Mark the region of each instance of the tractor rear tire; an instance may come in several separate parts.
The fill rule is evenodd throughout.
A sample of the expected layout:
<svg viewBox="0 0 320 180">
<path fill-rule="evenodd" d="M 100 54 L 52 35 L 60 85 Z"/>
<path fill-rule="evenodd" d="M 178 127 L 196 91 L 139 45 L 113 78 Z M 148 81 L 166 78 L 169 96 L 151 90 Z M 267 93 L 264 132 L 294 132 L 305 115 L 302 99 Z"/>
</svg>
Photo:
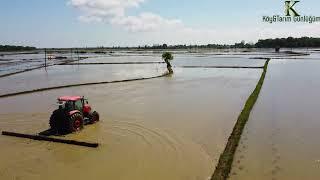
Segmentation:
<svg viewBox="0 0 320 180">
<path fill-rule="evenodd" d="M 64 129 L 65 126 L 64 126 L 63 122 L 67 121 L 66 120 L 66 118 L 63 111 L 59 109 L 58 109 L 54 111 L 53 111 L 52 115 L 51 115 L 49 123 L 51 130 L 57 133 L 63 133 Z"/>
<path fill-rule="evenodd" d="M 84 120 L 82 115 L 80 113 L 76 113 L 72 115 L 71 116 L 69 120 L 69 131 L 70 133 L 80 131 L 82 129 L 83 129 L 84 124 Z"/>
<path fill-rule="evenodd" d="M 93 124 L 99 121 L 99 113 L 95 111 L 91 114 L 91 116 L 90 123 Z"/>
</svg>

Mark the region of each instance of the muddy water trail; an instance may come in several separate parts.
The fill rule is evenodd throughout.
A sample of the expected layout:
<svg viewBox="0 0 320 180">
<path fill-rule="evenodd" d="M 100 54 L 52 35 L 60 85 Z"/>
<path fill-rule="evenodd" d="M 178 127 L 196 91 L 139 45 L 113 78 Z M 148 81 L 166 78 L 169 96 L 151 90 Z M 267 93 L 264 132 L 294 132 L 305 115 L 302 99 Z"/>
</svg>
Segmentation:
<svg viewBox="0 0 320 180">
<path fill-rule="evenodd" d="M 320 144 L 318 143 L 320 122 L 319 119 L 319 113 L 320 99 L 318 95 L 320 88 L 320 74 L 318 69 L 320 68 L 320 62 L 312 60 L 301 60 L 297 61 L 291 60 L 271 60 L 264 87 L 257 102 L 246 127 L 236 154 L 234 161 L 230 179 L 269 179 L 286 179 L 290 180 L 311 179 L 320 179 Z"/>
<path fill-rule="evenodd" d="M 150 80 L 133 82 L 63 89 L 5 98 L 0 99 L 0 130 L 14 131 L 24 133 L 35 133 L 44 130 L 48 127 L 48 119 L 51 113 L 55 108 L 55 100 L 57 96 L 79 94 L 89 98 L 89 102 L 101 115 L 102 121 L 97 124 L 88 126 L 80 133 L 69 135 L 62 138 L 98 142 L 102 145 L 96 150 L 80 147 L 21 139 L 0 136 L 1 149 L 0 179 L 81 179 L 115 179 L 119 180 L 132 179 L 139 179 L 202 180 L 207 179 L 212 175 L 214 168 L 231 132 L 237 117 L 247 98 L 254 88 L 261 73 L 261 69 L 190 69 L 176 68 L 174 76 Z"/>
</svg>

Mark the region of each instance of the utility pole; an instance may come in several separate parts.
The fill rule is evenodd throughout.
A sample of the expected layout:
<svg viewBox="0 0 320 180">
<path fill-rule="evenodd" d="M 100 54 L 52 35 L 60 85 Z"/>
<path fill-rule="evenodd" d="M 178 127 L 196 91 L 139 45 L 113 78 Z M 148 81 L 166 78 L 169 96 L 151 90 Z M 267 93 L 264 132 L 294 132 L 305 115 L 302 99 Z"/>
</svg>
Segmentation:
<svg viewBox="0 0 320 180">
<path fill-rule="evenodd" d="M 71 47 L 71 58 L 73 61 L 73 49 Z"/>
<path fill-rule="evenodd" d="M 47 67 L 47 53 L 46 48 L 44 49 L 45 55 L 45 67 Z"/>
<path fill-rule="evenodd" d="M 77 50 L 78 62 L 80 61 L 79 50 L 78 48 Z"/>
</svg>

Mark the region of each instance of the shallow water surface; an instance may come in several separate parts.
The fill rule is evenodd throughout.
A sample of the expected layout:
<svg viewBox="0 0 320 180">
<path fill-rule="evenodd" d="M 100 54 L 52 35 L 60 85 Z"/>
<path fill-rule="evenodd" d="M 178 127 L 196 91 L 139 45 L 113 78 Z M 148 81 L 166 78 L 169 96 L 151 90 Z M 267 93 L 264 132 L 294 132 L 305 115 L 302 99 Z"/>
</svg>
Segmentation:
<svg viewBox="0 0 320 180">
<path fill-rule="evenodd" d="M 320 129 L 319 113 L 320 101 L 319 93 L 320 89 L 320 61 L 308 60 L 272 60 L 270 64 L 263 88 L 246 127 L 236 154 L 230 179 L 240 180 L 253 179 L 269 180 L 272 179 L 296 180 L 307 179 L 320 179 L 320 145 L 319 143 Z"/>
<path fill-rule="evenodd" d="M 132 79 L 137 78 L 157 76 L 162 74 L 166 72 L 165 65 L 159 64 L 141 65 L 96 65 L 82 66 L 74 65 L 52 66 L 31 71 L 10 76 L 2 78 L 0 78 L 0 85 L 1 83 L 0 92 L 1 95 L 16 92 L 26 91 L 35 89 L 73 84 L 99 82 L 121 80 Z"/>
<path fill-rule="evenodd" d="M 83 63 L 118 63 L 135 62 L 163 62 L 162 58 L 161 60 L 161 55 L 130 55 L 122 56 L 118 55 L 114 55 L 112 56 L 104 57 L 100 57 L 90 58 L 83 60 L 79 62 L 80 64 Z"/>
<path fill-rule="evenodd" d="M 203 55 L 183 54 L 176 54 L 174 59 L 171 64 L 178 67 L 181 66 L 250 66 L 248 67 L 263 66 L 265 61 L 265 60 L 250 59 L 246 57 L 238 56 L 232 56 L 224 57 L 220 55 Z M 152 55 L 138 56 L 113 56 L 107 57 L 89 58 L 78 63 L 127 63 L 125 62 L 131 63 L 148 62 L 152 63 L 157 62 L 163 62 L 161 55 Z"/>
<path fill-rule="evenodd" d="M 84 95 L 88 98 L 94 109 L 100 113 L 102 121 L 94 125 L 87 126 L 82 132 L 69 135 L 62 138 L 98 142 L 102 145 L 97 149 L 90 149 L 81 147 L 0 136 L 0 179 L 71 179 L 112 179 L 123 180 L 130 179 L 137 180 L 146 179 L 161 180 L 165 179 L 176 180 L 205 180 L 211 176 L 216 165 L 220 154 L 223 150 L 237 118 L 247 98 L 254 88 L 261 74 L 261 70 L 245 69 L 188 69 L 178 68 L 173 76 L 151 80 L 63 89 L 0 99 L 0 130 L 4 130 L 25 133 L 37 133 L 47 128 L 49 115 L 55 108 L 56 97 L 63 95 Z"/>
<path fill-rule="evenodd" d="M 0 75 L 4 75 L 12 73 L 21 72 L 29 69 L 40 68 L 45 66 L 45 62 L 48 66 L 68 62 L 77 61 L 79 57 L 80 58 L 95 58 L 99 57 L 108 56 L 107 54 L 94 54 L 90 53 L 84 54 L 74 54 L 76 53 L 71 54 L 70 52 L 58 53 L 48 53 L 48 56 L 62 56 L 68 58 L 66 59 L 47 59 L 47 61 L 45 61 L 45 56 L 44 52 L 40 51 L 39 52 L 33 53 L 11 52 L 2 53 L 0 57 Z"/>
</svg>

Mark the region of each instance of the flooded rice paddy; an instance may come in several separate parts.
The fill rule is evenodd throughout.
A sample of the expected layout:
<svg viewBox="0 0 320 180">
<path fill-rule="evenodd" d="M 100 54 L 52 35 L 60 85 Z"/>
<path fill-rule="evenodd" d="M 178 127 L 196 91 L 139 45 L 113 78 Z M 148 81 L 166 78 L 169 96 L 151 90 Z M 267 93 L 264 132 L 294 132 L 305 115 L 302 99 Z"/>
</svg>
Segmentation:
<svg viewBox="0 0 320 180">
<path fill-rule="evenodd" d="M 0 99 L 0 131 L 10 131 L 33 134 L 38 133 L 48 128 L 48 120 L 52 112 L 56 107 L 56 97 L 63 95 L 83 95 L 89 98 L 89 102 L 101 115 L 101 122 L 88 126 L 81 132 L 65 136 L 61 138 L 101 143 L 99 149 L 90 149 L 81 147 L 0 136 L 0 179 L 90 179 L 115 179 L 119 180 L 134 179 L 206 180 L 210 178 L 245 102 L 255 87 L 261 74 L 261 69 L 206 68 L 206 66 L 263 66 L 265 60 L 250 58 L 275 56 L 272 52 L 254 53 L 247 53 L 199 54 L 195 53 L 177 54 L 173 62 L 175 75 L 148 80 L 68 88 L 28 94 Z M 243 134 L 241 143 L 236 154 L 231 179 L 313 179 L 320 176 L 319 171 L 320 148 L 317 144 L 318 129 L 317 108 L 319 104 L 316 95 L 320 84 L 317 68 L 320 63 L 310 60 L 272 60 L 262 91 Z M 42 88 L 81 83 L 121 80 L 157 76 L 166 72 L 165 64 L 120 64 L 84 65 L 57 65 L 0 78 L 0 95 Z M 148 62 L 161 62 L 161 55 L 148 52 L 146 54 L 122 53 L 88 58 L 77 63 Z M 185 66 L 199 66 L 199 68 L 182 68 Z M 320 57 L 313 54 L 312 57 Z"/>
<path fill-rule="evenodd" d="M 56 98 L 61 95 L 72 94 L 85 95 L 97 111 L 101 114 L 102 122 L 85 128 L 81 133 L 69 135 L 64 138 L 96 142 L 102 143 L 100 147 L 96 150 L 43 142 L 4 137 L 0 137 L 2 161 L 0 165 L 1 179 L 44 179 L 68 178 L 86 179 L 90 178 L 99 179 L 207 179 L 211 176 L 220 154 L 223 150 L 236 119 L 246 99 L 254 87 L 261 73 L 261 69 L 211 69 L 201 68 L 187 69 L 176 67 L 174 76 L 144 81 L 101 85 L 63 89 L 31 94 L 0 99 L 1 108 L 0 125 L 1 130 L 7 130 L 25 133 L 38 133 L 48 128 L 48 119 L 55 106 Z M 73 65 L 48 67 L 46 71 L 41 69 L 14 75 L 0 79 L 1 83 L 7 86 L 1 86 L 1 94 L 15 91 L 20 91 L 64 84 L 105 80 L 113 80 L 157 75 L 166 71 L 164 65 L 99 65 L 81 66 Z M 128 61 L 128 57 L 123 57 L 124 61 Z M 108 62 L 109 58 L 103 60 Z"/>
<path fill-rule="evenodd" d="M 292 180 L 307 179 L 320 179 L 320 144 L 318 143 L 320 122 L 319 119 L 319 112 L 320 100 L 319 96 L 320 84 L 320 72 L 319 74 L 320 61 L 306 60 L 300 60 L 296 61 L 290 60 L 274 60 L 270 63 L 264 86 L 246 127 L 236 154 L 230 179 L 269 179 L 288 179 Z"/>
<path fill-rule="evenodd" d="M 74 65 L 52 66 L 45 68 L 38 69 L 31 71 L 1 78 L 0 79 L 0 84 L 4 84 L 7 86 L 1 86 L 0 90 L 0 94 L 6 94 L 14 92 L 18 92 L 42 88 L 59 86 L 73 84 L 96 82 L 106 81 L 110 81 L 123 80 L 137 78 L 157 76 L 163 74 L 165 71 L 165 65 L 160 64 L 142 65 L 136 64 L 138 65 L 96 65 L 82 66 Z"/>
<path fill-rule="evenodd" d="M 14 52 L 10 52 L 6 53 L 0 52 L 0 76 L 2 76 L 7 75 L 12 73 L 21 72 L 31 69 L 35 69 L 40 68 L 45 66 L 45 62 L 48 66 L 74 61 L 80 58 L 86 58 L 90 57 L 91 58 L 96 57 L 107 56 L 108 55 L 103 55 L 91 54 L 93 53 L 82 55 L 84 54 L 66 53 L 67 52 L 59 53 L 49 53 L 48 52 L 47 57 L 51 56 L 52 57 L 64 57 L 61 59 L 47 59 L 46 63 L 45 61 L 45 55 L 43 51 L 38 51 L 34 52 L 30 52 L 28 53 L 18 52 L 20 53 Z"/>
</svg>

